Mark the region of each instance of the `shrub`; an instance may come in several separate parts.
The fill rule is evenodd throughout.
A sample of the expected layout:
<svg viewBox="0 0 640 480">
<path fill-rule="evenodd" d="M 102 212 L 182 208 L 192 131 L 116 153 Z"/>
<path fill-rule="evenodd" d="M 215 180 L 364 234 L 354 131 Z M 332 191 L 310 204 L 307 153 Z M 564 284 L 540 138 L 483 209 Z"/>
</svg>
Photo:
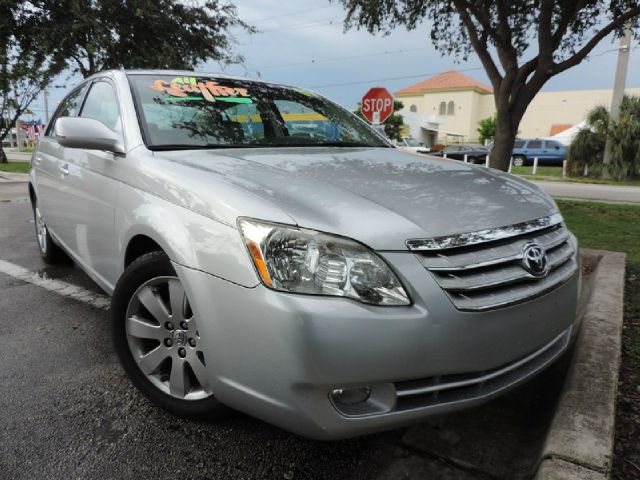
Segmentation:
<svg viewBox="0 0 640 480">
<path fill-rule="evenodd" d="M 640 97 L 629 97 L 625 96 L 622 101 L 619 120 L 611 123 L 609 113 L 605 107 L 601 106 L 596 107 L 590 111 L 586 119 L 587 127 L 579 131 L 573 140 L 567 152 L 568 168 L 569 175 L 583 175 L 586 166 L 589 176 L 601 176 L 604 166 L 604 158 L 605 144 L 608 137 L 611 142 L 611 163 L 608 170 L 611 177 L 621 180 L 640 176 Z"/>
</svg>

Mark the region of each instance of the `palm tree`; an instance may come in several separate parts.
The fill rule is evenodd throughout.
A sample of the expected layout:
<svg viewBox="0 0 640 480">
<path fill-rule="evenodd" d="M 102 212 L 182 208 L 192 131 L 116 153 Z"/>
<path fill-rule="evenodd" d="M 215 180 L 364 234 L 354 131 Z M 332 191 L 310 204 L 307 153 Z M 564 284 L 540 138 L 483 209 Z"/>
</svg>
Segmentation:
<svg viewBox="0 0 640 480">
<path fill-rule="evenodd" d="M 569 175 L 583 175 L 586 170 L 589 176 L 600 176 L 603 170 L 604 147 L 608 136 L 611 140 L 612 150 L 612 162 L 608 169 L 611 176 L 617 180 L 640 176 L 640 97 L 625 96 L 621 105 L 619 121 L 611 123 L 608 110 L 602 106 L 596 107 L 589 112 L 586 121 L 587 127 L 579 131 L 570 145 L 567 156 Z"/>
</svg>

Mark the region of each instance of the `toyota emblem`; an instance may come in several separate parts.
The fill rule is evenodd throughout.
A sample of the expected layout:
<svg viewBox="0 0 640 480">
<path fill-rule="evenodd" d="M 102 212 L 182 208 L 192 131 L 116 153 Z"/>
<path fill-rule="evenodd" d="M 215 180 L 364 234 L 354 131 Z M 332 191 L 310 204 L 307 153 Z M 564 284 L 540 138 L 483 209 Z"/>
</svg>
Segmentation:
<svg viewBox="0 0 640 480">
<path fill-rule="evenodd" d="M 523 253 L 523 267 L 532 275 L 536 277 L 544 277 L 548 272 L 548 265 L 546 253 L 543 247 L 537 243 L 529 243 L 524 246 Z"/>
</svg>

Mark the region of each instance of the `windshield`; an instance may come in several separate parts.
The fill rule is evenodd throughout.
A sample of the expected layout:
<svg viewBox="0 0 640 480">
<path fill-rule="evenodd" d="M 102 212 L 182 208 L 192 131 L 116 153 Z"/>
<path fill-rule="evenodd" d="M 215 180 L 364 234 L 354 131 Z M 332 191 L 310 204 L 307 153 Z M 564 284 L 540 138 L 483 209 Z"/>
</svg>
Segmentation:
<svg viewBox="0 0 640 480">
<path fill-rule="evenodd" d="M 198 76 L 176 77 L 157 75 L 129 75 L 147 145 L 150 149 L 215 148 L 278 146 L 360 146 L 389 147 L 388 143 L 354 115 L 315 93 L 301 89 L 269 85 L 257 82 Z"/>
</svg>

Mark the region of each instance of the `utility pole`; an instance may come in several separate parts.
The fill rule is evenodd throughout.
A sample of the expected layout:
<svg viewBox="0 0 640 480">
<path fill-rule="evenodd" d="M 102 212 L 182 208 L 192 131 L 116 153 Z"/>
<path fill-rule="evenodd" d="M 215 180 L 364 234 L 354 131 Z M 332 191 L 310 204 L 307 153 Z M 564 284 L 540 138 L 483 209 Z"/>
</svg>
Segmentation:
<svg viewBox="0 0 640 480">
<path fill-rule="evenodd" d="M 618 60 L 614 84 L 610 113 L 610 125 L 619 120 L 620 108 L 624 94 L 629 58 L 629 53 L 631 49 L 632 35 L 631 28 L 627 28 L 624 35 L 620 40 L 620 45 L 618 55 Z M 612 147 L 610 137 L 607 136 L 605 145 L 604 160 L 603 178 L 610 178 L 609 166 L 612 159 Z"/>
<path fill-rule="evenodd" d="M 49 121 L 49 117 L 48 100 L 48 92 L 46 86 L 43 90 L 44 101 L 45 117 L 45 121 L 48 126 Z"/>
<path fill-rule="evenodd" d="M 22 151 L 22 142 L 21 121 L 18 119 L 15 124 L 16 132 L 17 147 L 17 151 L 20 152 Z"/>
</svg>

